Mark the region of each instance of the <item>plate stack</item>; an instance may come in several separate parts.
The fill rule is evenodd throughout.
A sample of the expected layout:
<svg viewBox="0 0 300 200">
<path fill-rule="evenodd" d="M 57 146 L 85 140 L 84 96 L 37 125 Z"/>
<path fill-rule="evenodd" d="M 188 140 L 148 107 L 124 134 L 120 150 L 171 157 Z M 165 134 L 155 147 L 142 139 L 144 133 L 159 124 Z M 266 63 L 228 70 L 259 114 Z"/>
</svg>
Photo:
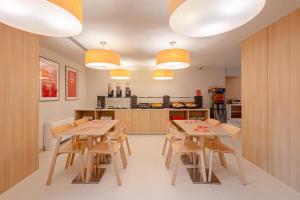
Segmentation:
<svg viewBox="0 0 300 200">
<path fill-rule="evenodd" d="M 103 108 L 101 109 L 105 108 L 105 96 L 97 96 L 97 108 Z"/>
<path fill-rule="evenodd" d="M 170 96 L 166 95 L 164 96 L 163 97 L 163 108 L 170 108 L 171 107 L 170 104 Z"/>
<path fill-rule="evenodd" d="M 137 101 L 137 96 L 136 95 L 132 95 L 130 98 L 130 104 L 132 109 L 134 109 L 138 108 Z"/>
<path fill-rule="evenodd" d="M 198 108 L 203 108 L 203 96 L 194 96 L 194 100 L 196 105 L 197 105 Z"/>
</svg>

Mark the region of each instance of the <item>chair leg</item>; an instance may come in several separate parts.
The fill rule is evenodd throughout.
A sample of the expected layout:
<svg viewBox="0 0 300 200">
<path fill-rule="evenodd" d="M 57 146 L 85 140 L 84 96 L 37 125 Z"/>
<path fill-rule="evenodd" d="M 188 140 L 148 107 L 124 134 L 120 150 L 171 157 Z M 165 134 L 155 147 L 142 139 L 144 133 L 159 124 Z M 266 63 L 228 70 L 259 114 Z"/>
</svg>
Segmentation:
<svg viewBox="0 0 300 200">
<path fill-rule="evenodd" d="M 166 136 L 165 140 L 162 152 L 162 155 L 164 155 L 167 144 L 168 139 L 167 138 Z"/>
<path fill-rule="evenodd" d="M 47 183 L 45 184 L 50 185 L 51 183 L 51 182 L 55 166 L 58 154 L 59 147 L 61 139 L 58 139 L 56 145 L 53 155 L 51 164 L 47 180 Z"/>
<path fill-rule="evenodd" d="M 72 166 L 74 162 L 75 157 L 75 153 L 72 153 L 71 155 L 70 162 L 69 166 Z"/>
<path fill-rule="evenodd" d="M 165 163 L 166 167 L 169 159 L 169 158 L 172 146 L 172 144 L 170 141 L 169 146 L 166 159 Z"/>
<path fill-rule="evenodd" d="M 207 182 L 207 177 L 205 163 L 204 152 L 203 149 L 200 153 L 201 165 L 202 174 L 204 182 Z"/>
<path fill-rule="evenodd" d="M 128 138 L 126 138 L 126 142 L 128 151 L 128 153 L 131 157 L 131 148 L 130 147 Z"/>
<path fill-rule="evenodd" d="M 87 163 L 87 167 L 86 176 L 85 183 L 88 183 L 89 182 L 92 165 L 93 159 L 93 154 L 89 152 L 88 155 Z"/>
<path fill-rule="evenodd" d="M 237 154 L 239 153 L 235 153 L 234 155 L 237 163 L 237 168 L 238 166 L 240 180 L 243 185 L 246 185 L 247 183 L 244 173 L 244 172 L 241 160 L 240 155 Z"/>
<path fill-rule="evenodd" d="M 117 181 L 118 185 L 121 186 L 121 181 L 117 166 L 115 156 L 112 152 L 111 156 L 114 169 L 115 174 Z"/>
<path fill-rule="evenodd" d="M 227 164 L 224 153 L 218 152 L 220 153 L 218 153 L 221 165 L 226 169 L 227 169 Z"/>
<path fill-rule="evenodd" d="M 170 151 L 170 155 L 168 156 L 167 169 L 170 169 L 171 160 L 172 158 L 173 148 L 171 147 Z"/>
<path fill-rule="evenodd" d="M 81 180 L 84 181 L 85 179 L 85 169 L 84 160 L 82 152 L 79 153 L 80 161 L 81 175 Z"/>
<path fill-rule="evenodd" d="M 177 173 L 180 163 L 181 155 L 181 153 L 176 153 L 177 157 L 176 155 L 177 159 L 176 157 L 176 164 L 174 172 L 172 179 L 172 180 L 171 184 L 174 185 L 175 185 Z"/>
<path fill-rule="evenodd" d="M 65 165 L 65 169 L 67 170 L 70 164 L 71 154 L 72 153 L 68 153 Z"/>
<path fill-rule="evenodd" d="M 196 168 L 196 154 L 194 153 L 192 153 L 192 157 L 194 168 Z"/>
<path fill-rule="evenodd" d="M 210 149 L 210 153 L 209 168 L 209 173 L 208 182 L 211 182 L 212 175 L 212 171 L 213 157 L 213 153 L 215 153 L 211 150 Z"/>
<path fill-rule="evenodd" d="M 123 168 L 126 169 L 127 163 L 125 152 L 124 148 L 121 142 L 120 152 L 121 160 L 122 160 Z"/>
</svg>

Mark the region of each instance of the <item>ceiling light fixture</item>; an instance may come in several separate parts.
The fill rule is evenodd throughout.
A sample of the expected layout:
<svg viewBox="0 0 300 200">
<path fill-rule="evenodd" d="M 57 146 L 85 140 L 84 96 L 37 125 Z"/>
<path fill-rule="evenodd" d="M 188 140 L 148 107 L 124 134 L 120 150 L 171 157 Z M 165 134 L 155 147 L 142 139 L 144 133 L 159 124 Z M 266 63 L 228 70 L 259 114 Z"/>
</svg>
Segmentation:
<svg viewBox="0 0 300 200">
<path fill-rule="evenodd" d="M 9 0 L 5 1 L 1 1 L 0 12 L 0 22 L 18 29 L 36 34 L 54 37 L 69 37 L 77 35 L 82 32 L 83 14 L 82 4 L 82 0 L 15 0 Z"/>
<path fill-rule="evenodd" d="M 156 64 L 158 68 L 163 69 L 173 69 L 173 70 L 186 68 L 190 66 L 190 55 L 189 51 L 184 49 L 174 48 L 174 47 L 176 43 L 175 41 L 171 41 L 170 44 L 173 47 L 170 49 L 163 50 L 159 52 L 158 53 L 156 59 Z"/>
<path fill-rule="evenodd" d="M 110 77 L 111 79 L 120 80 L 129 80 L 131 78 L 131 74 L 129 70 L 127 69 L 114 69 L 116 70 L 111 70 L 110 73 Z"/>
<path fill-rule="evenodd" d="M 85 62 L 87 67 L 100 70 L 106 70 L 117 69 L 120 65 L 120 55 L 115 52 L 114 51 L 105 49 L 106 43 L 107 42 L 100 42 L 102 49 L 98 49 L 90 50 L 86 51 L 85 56 Z"/>
<path fill-rule="evenodd" d="M 237 28 L 245 24 L 251 20 L 260 13 L 265 6 L 266 0 L 213 0 L 215 1 L 207 0 L 169 0 L 169 14 L 170 12 L 169 24 L 172 30 L 177 33 L 187 36 L 192 37 L 204 37 L 211 36 L 227 32 Z"/>
<path fill-rule="evenodd" d="M 154 70 L 153 73 L 153 79 L 156 80 L 172 80 L 174 77 L 174 75 L 172 70 L 160 69 L 156 69 L 158 70 Z"/>
</svg>

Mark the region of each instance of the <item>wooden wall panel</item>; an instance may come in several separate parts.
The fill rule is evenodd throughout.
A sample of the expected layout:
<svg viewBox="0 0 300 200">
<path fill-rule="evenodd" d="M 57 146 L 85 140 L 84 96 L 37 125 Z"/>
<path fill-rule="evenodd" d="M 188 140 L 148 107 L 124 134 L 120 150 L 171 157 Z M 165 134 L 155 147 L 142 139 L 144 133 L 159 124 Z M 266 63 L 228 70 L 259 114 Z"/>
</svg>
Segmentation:
<svg viewBox="0 0 300 200">
<path fill-rule="evenodd" d="M 38 115 L 38 85 L 39 71 L 38 67 L 39 49 L 39 43 L 38 36 L 9 27 L 0 23 L 0 112 L 0 193 L 5 191 L 33 172 L 38 168 L 38 124 L 39 120 Z"/>
<path fill-rule="evenodd" d="M 268 102 L 269 108 L 268 106 L 269 120 L 268 118 L 269 149 L 268 153 L 269 165 L 268 172 L 279 178 L 285 182 L 300 190 L 300 148 L 299 144 L 300 140 L 300 100 L 300 28 L 300 8 L 299 10 L 291 14 L 270 26 L 269 29 L 269 45 L 268 61 L 269 75 L 268 84 L 269 90 L 268 94 L 269 98 Z"/>
<path fill-rule="evenodd" d="M 116 120 L 120 120 L 120 121 L 125 127 L 127 133 L 133 132 L 132 131 L 132 124 L 133 126 L 132 117 L 132 111 L 130 110 L 116 110 L 115 113 L 115 118 Z"/>
<path fill-rule="evenodd" d="M 167 131 L 167 121 L 169 121 L 169 111 L 165 110 L 151 110 L 150 113 L 150 122 L 151 120 L 150 131 L 151 133 L 155 133 L 159 134 L 166 133 Z"/>
<path fill-rule="evenodd" d="M 150 121 L 151 123 L 150 116 L 150 111 L 148 110 L 133 110 L 132 113 L 132 122 L 133 120 L 132 132 L 135 133 L 141 134 L 144 133 L 149 133 L 150 131 Z"/>
<path fill-rule="evenodd" d="M 268 50 L 267 46 L 268 44 L 267 29 L 264 29 L 244 41 L 242 45 L 242 99 L 243 109 L 242 113 L 243 141 L 243 156 L 258 166 L 266 170 L 268 166 L 267 151 L 267 88 L 267 78 L 268 74 L 267 67 L 267 54 Z"/>
</svg>

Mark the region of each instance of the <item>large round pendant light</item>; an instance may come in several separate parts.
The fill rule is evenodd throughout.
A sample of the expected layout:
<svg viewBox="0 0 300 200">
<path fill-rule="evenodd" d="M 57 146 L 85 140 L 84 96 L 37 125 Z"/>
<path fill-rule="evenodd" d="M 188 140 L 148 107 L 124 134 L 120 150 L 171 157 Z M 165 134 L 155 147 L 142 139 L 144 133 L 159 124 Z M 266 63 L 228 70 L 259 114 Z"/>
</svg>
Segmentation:
<svg viewBox="0 0 300 200">
<path fill-rule="evenodd" d="M 8 25 L 18 29 L 37 34 L 42 35 L 54 37 L 69 37 L 77 35 L 82 31 L 83 14 L 82 13 L 82 0 L 6 0 L 0 2 L 0 22 Z"/>
<path fill-rule="evenodd" d="M 103 49 L 98 49 L 90 50 L 86 51 L 85 56 L 85 62 L 87 67 L 100 70 L 108 70 L 115 69 L 119 68 L 120 64 L 120 55 L 114 51 L 105 49 L 106 42 L 101 42 L 102 48 Z"/>
<path fill-rule="evenodd" d="M 131 74 L 129 70 L 127 69 L 114 69 L 116 70 L 111 70 L 110 73 L 110 77 L 111 79 L 122 80 L 129 80 L 131 78 Z"/>
<path fill-rule="evenodd" d="M 195 37 L 204 37 L 211 36 L 219 34 L 230 31 L 243 25 L 247 23 L 261 12 L 265 5 L 266 0 L 200 0 L 169 0 L 169 10 L 170 14 L 169 23 L 170 26 L 173 31 L 186 36 Z"/>
<path fill-rule="evenodd" d="M 174 75 L 172 70 L 160 69 L 156 69 L 158 70 L 154 70 L 153 73 L 153 79 L 156 80 L 172 80 L 174 76 Z"/>
<path fill-rule="evenodd" d="M 188 50 L 176 48 L 172 48 L 170 49 L 163 50 L 159 52 L 158 53 L 156 59 L 156 64 L 158 68 L 163 69 L 173 69 L 173 70 L 186 68 L 190 66 L 190 54 Z M 171 46 L 174 47 L 175 43 L 176 42 L 170 42 Z"/>
</svg>

